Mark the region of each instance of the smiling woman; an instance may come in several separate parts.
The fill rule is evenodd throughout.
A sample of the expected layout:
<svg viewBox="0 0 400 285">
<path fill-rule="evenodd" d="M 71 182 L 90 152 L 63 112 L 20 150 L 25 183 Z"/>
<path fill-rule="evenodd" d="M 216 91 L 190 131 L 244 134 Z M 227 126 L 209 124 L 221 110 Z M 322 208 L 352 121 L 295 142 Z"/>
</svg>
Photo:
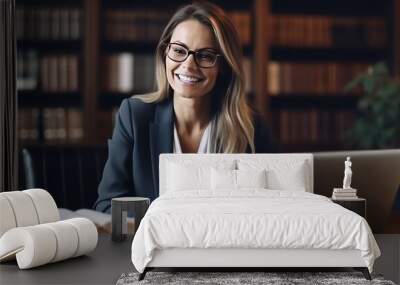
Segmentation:
<svg viewBox="0 0 400 285">
<path fill-rule="evenodd" d="M 217 49 L 212 33 L 207 27 L 195 20 L 189 20 L 181 23 L 176 27 L 166 50 L 167 55 L 166 62 L 166 72 L 168 81 L 174 91 L 174 100 L 178 101 L 181 97 L 194 99 L 211 102 L 211 92 L 215 85 L 218 76 L 219 68 Z M 195 37 L 192 35 L 203 35 L 199 37 Z M 192 48 L 194 50 L 188 50 L 188 47 Z"/>
<path fill-rule="evenodd" d="M 156 68 L 157 92 L 137 95 L 123 101 L 119 110 L 112 139 L 109 142 L 109 155 L 99 187 L 99 198 L 95 205 L 98 210 L 109 211 L 112 197 L 131 196 L 141 196 L 153 199 L 158 197 L 158 172 L 159 154 L 164 153 L 217 153 L 270 152 L 274 150 L 269 131 L 261 117 L 254 115 L 247 102 L 242 64 L 242 54 L 238 33 L 224 11 L 216 5 L 204 2 L 183 6 L 173 16 L 165 28 L 157 46 L 156 55 Z"/>
</svg>

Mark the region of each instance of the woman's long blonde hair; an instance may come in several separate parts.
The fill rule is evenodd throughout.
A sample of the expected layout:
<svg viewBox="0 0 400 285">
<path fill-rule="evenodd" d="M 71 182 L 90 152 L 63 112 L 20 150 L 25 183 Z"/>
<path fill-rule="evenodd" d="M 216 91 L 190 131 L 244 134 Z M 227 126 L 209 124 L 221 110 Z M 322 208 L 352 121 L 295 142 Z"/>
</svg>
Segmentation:
<svg viewBox="0 0 400 285">
<path fill-rule="evenodd" d="M 166 44 L 170 41 L 173 32 L 176 26 L 180 23 L 190 19 L 194 19 L 210 28 L 214 35 L 223 58 L 220 64 L 220 69 L 219 76 L 213 91 L 212 101 L 213 111 L 216 119 L 215 144 L 215 151 L 222 153 L 238 153 L 245 152 L 249 146 L 254 153 L 254 130 L 252 112 L 247 102 L 244 86 L 244 75 L 242 67 L 242 52 L 237 31 L 223 10 L 211 3 L 202 2 L 200 3 L 194 3 L 183 7 L 174 14 L 164 30 L 161 37 L 156 50 L 156 75 L 157 91 L 147 94 L 134 96 L 145 102 L 159 102 L 173 95 L 173 91 L 169 84 L 166 76 L 165 53 Z"/>
</svg>

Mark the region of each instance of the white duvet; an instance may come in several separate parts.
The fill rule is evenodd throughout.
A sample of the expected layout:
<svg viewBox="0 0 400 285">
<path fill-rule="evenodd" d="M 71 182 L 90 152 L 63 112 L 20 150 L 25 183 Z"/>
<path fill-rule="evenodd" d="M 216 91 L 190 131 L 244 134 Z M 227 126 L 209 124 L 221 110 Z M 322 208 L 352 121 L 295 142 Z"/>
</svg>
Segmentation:
<svg viewBox="0 0 400 285">
<path fill-rule="evenodd" d="M 209 195 L 203 191 L 200 195 L 197 191 L 172 192 L 163 195 L 155 200 L 151 205 L 140 225 L 132 243 L 132 261 L 136 269 L 141 273 L 152 258 L 155 249 L 175 248 L 264 248 L 339 249 L 359 249 L 367 267 L 372 272 L 374 260 L 380 256 L 380 252 L 369 226 L 365 219 L 354 213 L 334 203 L 324 196 L 298 191 L 273 191 L 262 189 L 249 189 L 230 192 L 219 192 L 217 198 L 214 193 Z"/>
</svg>

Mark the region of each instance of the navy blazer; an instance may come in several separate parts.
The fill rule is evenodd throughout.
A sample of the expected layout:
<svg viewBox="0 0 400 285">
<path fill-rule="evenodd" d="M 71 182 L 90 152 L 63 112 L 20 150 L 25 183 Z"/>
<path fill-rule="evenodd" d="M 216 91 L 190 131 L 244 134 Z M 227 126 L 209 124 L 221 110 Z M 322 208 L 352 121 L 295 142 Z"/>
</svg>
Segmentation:
<svg viewBox="0 0 400 285">
<path fill-rule="evenodd" d="M 103 171 L 103 176 L 98 189 L 99 196 L 94 206 L 97 211 L 110 212 L 111 199 L 115 197 L 132 196 L 148 197 L 152 200 L 158 197 L 159 159 L 160 153 L 173 153 L 173 132 L 174 116 L 172 100 L 168 99 L 158 103 L 146 103 L 136 98 L 123 99 L 118 113 L 112 139 L 108 140 L 108 158 Z M 255 122 L 255 149 L 257 153 L 274 152 L 275 148 L 271 140 L 269 129 L 262 124 L 258 118 Z"/>
</svg>

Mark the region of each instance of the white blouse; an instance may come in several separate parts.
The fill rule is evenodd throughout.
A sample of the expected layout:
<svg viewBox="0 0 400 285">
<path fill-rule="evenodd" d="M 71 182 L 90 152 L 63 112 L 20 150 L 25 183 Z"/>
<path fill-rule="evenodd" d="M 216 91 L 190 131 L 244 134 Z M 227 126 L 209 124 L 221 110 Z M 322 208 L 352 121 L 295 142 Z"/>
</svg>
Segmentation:
<svg viewBox="0 0 400 285">
<path fill-rule="evenodd" d="M 202 136 L 197 153 L 211 153 L 212 138 L 211 137 L 213 125 L 213 119 L 208 125 L 205 130 Z M 181 145 L 180 144 L 179 137 L 177 131 L 175 123 L 174 125 L 174 133 L 173 152 L 176 153 L 182 153 Z"/>
</svg>

